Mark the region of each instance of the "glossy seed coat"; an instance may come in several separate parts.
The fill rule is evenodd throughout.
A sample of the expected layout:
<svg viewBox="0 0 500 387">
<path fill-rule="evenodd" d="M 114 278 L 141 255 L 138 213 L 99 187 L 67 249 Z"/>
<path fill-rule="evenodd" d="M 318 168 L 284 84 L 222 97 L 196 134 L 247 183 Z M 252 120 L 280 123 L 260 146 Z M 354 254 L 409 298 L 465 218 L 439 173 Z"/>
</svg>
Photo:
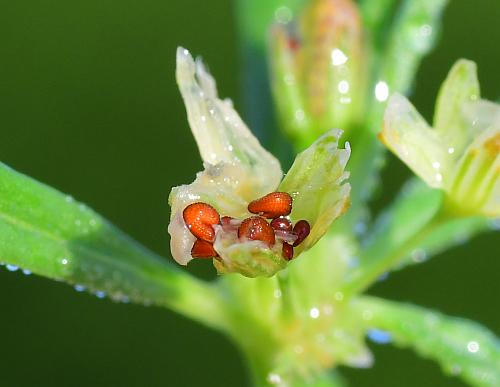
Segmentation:
<svg viewBox="0 0 500 387">
<path fill-rule="evenodd" d="M 305 238 L 309 235 L 310 231 L 310 227 L 309 223 L 305 220 L 301 220 L 297 222 L 293 228 L 293 232 L 297 235 L 297 238 L 293 245 L 294 248 L 304 241 Z"/>
<path fill-rule="evenodd" d="M 214 248 L 212 244 L 206 241 L 199 239 L 197 239 L 194 244 L 191 250 L 191 256 L 194 258 L 210 258 L 217 257 L 218 255 Z"/>
<path fill-rule="evenodd" d="M 288 219 L 279 217 L 281 218 L 276 218 L 272 220 L 270 224 L 272 228 L 276 231 L 282 231 L 291 232 L 292 230 L 292 224 Z"/>
<path fill-rule="evenodd" d="M 220 217 L 216 209 L 208 204 L 199 202 L 188 205 L 183 212 L 183 218 L 185 223 L 192 234 L 199 239 L 209 242 L 213 242 L 215 238 L 215 231 L 213 226 L 219 223 Z"/>
<path fill-rule="evenodd" d="M 248 206 L 248 211 L 255 214 L 259 214 L 266 218 L 273 219 L 281 216 L 285 216 L 290 214 L 292 207 L 292 197 L 288 193 L 284 192 L 273 192 L 266 195 L 259 199 L 252 201 Z"/>
<path fill-rule="evenodd" d="M 293 251 L 293 246 L 285 242 L 283 242 L 282 253 L 283 258 L 287 260 L 291 260 L 293 257 L 294 252 Z"/>
<path fill-rule="evenodd" d="M 241 239 L 259 240 L 265 243 L 269 246 L 274 245 L 275 241 L 275 234 L 272 228 L 265 219 L 259 216 L 254 216 L 244 220 L 240 226 L 238 230 L 238 237 Z"/>
</svg>

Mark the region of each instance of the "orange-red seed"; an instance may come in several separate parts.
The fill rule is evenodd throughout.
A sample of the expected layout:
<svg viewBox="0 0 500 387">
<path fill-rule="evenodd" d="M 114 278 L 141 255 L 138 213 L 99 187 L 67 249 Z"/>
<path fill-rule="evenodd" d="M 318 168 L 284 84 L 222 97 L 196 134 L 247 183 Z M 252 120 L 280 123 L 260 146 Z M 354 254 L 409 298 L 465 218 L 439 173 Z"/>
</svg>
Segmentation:
<svg viewBox="0 0 500 387">
<path fill-rule="evenodd" d="M 238 230 L 238 237 L 253 240 L 259 240 L 265 243 L 269 246 L 274 245 L 275 241 L 275 236 L 274 231 L 265 219 L 259 216 L 255 216 L 247 218 L 243 221 Z"/>
<path fill-rule="evenodd" d="M 215 238 L 215 231 L 213 226 L 219 223 L 220 217 L 216 209 L 208 204 L 199 202 L 188 205 L 183 212 L 183 218 L 185 223 L 192 234 L 199 239 L 209 242 L 213 242 Z"/>
<path fill-rule="evenodd" d="M 218 254 L 215 250 L 212 244 L 206 241 L 199 239 L 197 239 L 193 245 L 192 249 L 191 250 L 191 256 L 194 258 L 209 258 L 216 257 L 219 255 Z"/>
<path fill-rule="evenodd" d="M 292 207 L 292 197 L 288 193 L 284 192 L 272 192 L 258 199 L 251 202 L 248 206 L 249 212 L 256 214 L 261 214 L 263 217 L 272 219 L 276 218 L 280 216 L 285 216 L 290 214 Z"/>
</svg>

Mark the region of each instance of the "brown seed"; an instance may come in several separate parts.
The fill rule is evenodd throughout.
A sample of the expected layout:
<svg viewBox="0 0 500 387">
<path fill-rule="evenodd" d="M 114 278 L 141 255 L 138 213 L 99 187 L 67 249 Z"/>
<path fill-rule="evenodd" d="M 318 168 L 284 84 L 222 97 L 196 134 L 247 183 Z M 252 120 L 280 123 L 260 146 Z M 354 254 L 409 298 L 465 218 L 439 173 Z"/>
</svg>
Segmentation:
<svg viewBox="0 0 500 387">
<path fill-rule="evenodd" d="M 283 258 L 287 260 L 291 260 L 293 257 L 294 252 L 293 251 L 293 246 L 285 242 L 283 242 L 282 250 L 282 254 Z"/>
<path fill-rule="evenodd" d="M 215 250 L 212 244 L 206 241 L 199 239 L 197 239 L 193 245 L 192 249 L 191 250 L 191 256 L 194 258 L 209 258 L 216 257 L 219 255 L 218 254 Z"/>
<path fill-rule="evenodd" d="M 293 247 L 295 247 L 302 243 L 305 238 L 309 235 L 310 231 L 310 227 L 309 223 L 305 220 L 299 220 L 295 225 L 293 229 L 293 232 L 297 235 L 297 239 L 295 241 L 293 245 Z"/>
<path fill-rule="evenodd" d="M 240 226 L 238 230 L 238 237 L 253 240 L 259 240 L 265 243 L 269 246 L 274 245 L 275 241 L 275 236 L 274 231 L 264 218 L 258 216 L 254 216 L 244 220 Z"/>
<path fill-rule="evenodd" d="M 292 224 L 288 219 L 279 217 L 281 218 L 276 218 L 272 220 L 270 224 L 272 228 L 276 231 L 282 231 L 291 232 L 292 230 Z"/>
<path fill-rule="evenodd" d="M 266 195 L 259 199 L 252 201 L 248 206 L 249 212 L 257 214 L 261 214 L 263 217 L 273 219 L 281 216 L 285 216 L 290 214 L 292 207 L 292 197 L 288 193 L 282 192 L 273 192 Z"/>
<path fill-rule="evenodd" d="M 192 234 L 199 239 L 209 242 L 213 242 L 215 238 L 215 231 L 213 226 L 219 223 L 220 219 L 218 212 L 213 207 L 208 204 L 199 202 L 188 205 L 183 212 L 183 219 Z"/>
</svg>

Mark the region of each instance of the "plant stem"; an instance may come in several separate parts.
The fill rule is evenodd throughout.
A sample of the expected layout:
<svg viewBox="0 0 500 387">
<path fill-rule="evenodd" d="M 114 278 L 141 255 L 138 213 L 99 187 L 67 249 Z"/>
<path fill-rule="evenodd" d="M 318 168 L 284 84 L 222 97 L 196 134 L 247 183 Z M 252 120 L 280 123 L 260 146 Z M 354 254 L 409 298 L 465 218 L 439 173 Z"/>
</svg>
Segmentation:
<svg viewBox="0 0 500 387">
<path fill-rule="evenodd" d="M 377 256 L 377 248 L 370 248 L 363 250 L 360 257 L 361 265 L 356 269 L 352 273 L 346 280 L 341 290 L 345 295 L 350 296 L 360 293 L 366 289 L 388 270 L 395 267 L 400 260 L 408 256 L 409 253 L 416 248 L 438 227 L 449 219 L 448 215 L 442 210 L 438 210 L 429 221 L 408 239 L 395 249 L 384 255 Z"/>
</svg>

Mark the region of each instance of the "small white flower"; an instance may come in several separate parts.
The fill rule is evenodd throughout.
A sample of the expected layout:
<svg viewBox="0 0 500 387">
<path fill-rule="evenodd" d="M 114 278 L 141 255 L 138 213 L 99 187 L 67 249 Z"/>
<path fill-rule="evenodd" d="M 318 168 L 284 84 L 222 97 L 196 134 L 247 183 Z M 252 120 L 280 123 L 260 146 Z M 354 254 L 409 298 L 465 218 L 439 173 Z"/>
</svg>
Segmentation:
<svg viewBox="0 0 500 387">
<path fill-rule="evenodd" d="M 383 129 L 379 138 L 420 177 L 431 187 L 441 189 L 447 193 L 447 203 L 457 214 L 468 215 L 479 214 L 494 217 L 500 216 L 500 105 L 479 98 L 480 94 L 475 63 L 465 60 L 459 60 L 453 67 L 441 88 L 436 105 L 433 129 L 429 126 L 409 101 L 398 93 L 391 97 L 385 113 Z"/>
<path fill-rule="evenodd" d="M 185 265 L 194 257 L 214 257 L 213 262 L 219 273 L 237 272 L 249 277 L 270 276 L 284 268 L 291 257 L 312 246 L 327 230 L 331 223 L 348 208 L 350 186 L 344 182 L 348 175 L 344 170 L 350 154 L 349 145 L 344 149 L 337 149 L 341 130 L 333 130 L 327 133 L 299 155 L 284 179 L 278 160 L 263 148 L 235 111 L 231 101 L 218 99 L 214 80 L 199 59 L 195 62 L 187 50 L 179 48 L 177 54 L 177 81 L 186 106 L 189 123 L 204 163 L 204 171 L 198 173 L 193 183 L 173 188 L 168 201 L 172 207 L 170 226 L 172 256 L 179 263 Z M 294 226 L 293 230 L 278 230 L 264 218 L 273 219 L 276 215 L 251 210 L 249 203 L 270 195 L 282 194 L 294 204 L 282 218 Z M 271 239 L 257 238 L 241 233 L 250 217 L 258 218 L 254 228 L 263 227 Z M 199 237 L 197 232 L 208 231 L 209 239 Z M 302 230 L 308 230 L 306 236 L 298 242 Z M 206 215 L 209 219 L 208 227 L 200 217 Z M 189 207 L 189 215 L 184 211 Z"/>
</svg>

